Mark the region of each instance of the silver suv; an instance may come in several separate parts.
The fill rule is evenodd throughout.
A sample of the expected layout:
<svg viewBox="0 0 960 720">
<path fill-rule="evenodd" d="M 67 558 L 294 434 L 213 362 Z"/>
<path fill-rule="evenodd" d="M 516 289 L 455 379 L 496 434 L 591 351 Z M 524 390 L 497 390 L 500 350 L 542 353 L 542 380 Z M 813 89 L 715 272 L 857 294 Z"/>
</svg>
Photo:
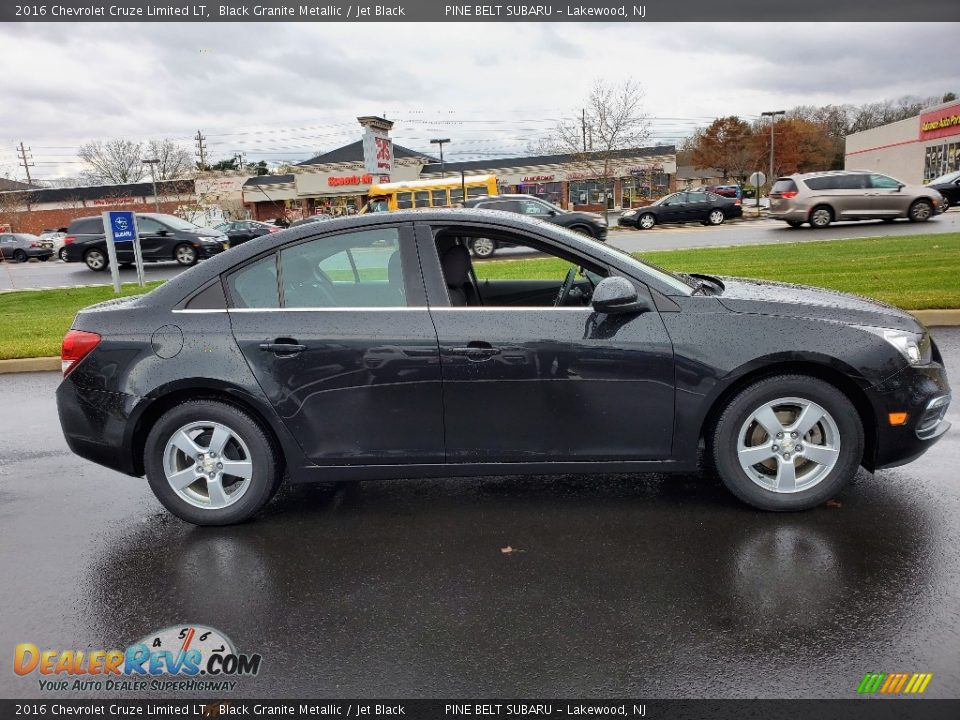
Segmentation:
<svg viewBox="0 0 960 720">
<path fill-rule="evenodd" d="M 771 218 L 783 220 L 793 227 L 799 227 L 805 222 L 816 228 L 823 228 L 835 221 L 878 219 L 890 222 L 898 218 L 906 218 L 915 222 L 923 222 L 948 207 L 940 193 L 928 187 L 908 185 L 886 175 L 864 171 L 830 171 L 812 173 L 796 174 L 776 180 L 769 194 Z"/>
</svg>

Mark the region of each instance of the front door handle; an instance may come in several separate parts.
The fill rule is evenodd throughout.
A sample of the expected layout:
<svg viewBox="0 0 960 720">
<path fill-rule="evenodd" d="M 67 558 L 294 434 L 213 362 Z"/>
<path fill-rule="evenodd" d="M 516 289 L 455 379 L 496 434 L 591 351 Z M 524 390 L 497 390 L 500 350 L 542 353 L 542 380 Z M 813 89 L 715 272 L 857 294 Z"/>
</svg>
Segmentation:
<svg viewBox="0 0 960 720">
<path fill-rule="evenodd" d="M 501 350 L 492 346 L 488 343 L 479 341 L 470 342 L 466 347 L 455 347 L 450 349 L 450 353 L 456 355 L 463 355 L 472 361 L 478 362 L 487 360 L 501 353 Z"/>
<path fill-rule="evenodd" d="M 261 343 L 259 346 L 262 351 L 273 352 L 279 355 L 293 355 L 307 350 L 307 346 L 299 343 L 291 339 L 279 338 L 274 342 L 269 342 Z"/>
</svg>

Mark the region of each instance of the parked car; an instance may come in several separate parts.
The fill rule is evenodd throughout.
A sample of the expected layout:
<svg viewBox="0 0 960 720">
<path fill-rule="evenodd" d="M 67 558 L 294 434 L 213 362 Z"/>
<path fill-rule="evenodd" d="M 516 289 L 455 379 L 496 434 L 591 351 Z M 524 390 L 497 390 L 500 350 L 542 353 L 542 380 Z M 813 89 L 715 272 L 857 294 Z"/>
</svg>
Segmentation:
<svg viewBox="0 0 960 720">
<path fill-rule="evenodd" d="M 731 184 L 729 185 L 713 185 L 704 187 L 705 191 L 725 197 L 743 200 L 743 192 L 741 188 L 738 184 Z"/>
<path fill-rule="evenodd" d="M 478 209 L 497 210 L 515 213 L 567 228 L 599 241 L 605 241 L 608 231 L 606 219 L 599 214 L 576 211 L 566 211 L 535 196 L 520 194 L 501 195 L 470 198 L 460 204 L 460 207 Z M 498 248 L 507 246 L 492 238 L 476 238 L 470 249 L 476 256 L 484 258 L 492 256 Z"/>
<path fill-rule="evenodd" d="M 765 281 L 669 273 L 566 228 L 512 214 L 472 210 L 371 213 L 265 235 L 182 273 L 145 295 L 107 301 L 79 312 L 62 344 L 63 381 L 56 391 L 61 426 L 71 450 L 85 458 L 147 481 L 164 507 L 188 522 L 218 526 L 254 516 L 287 477 L 291 482 L 511 474 L 696 471 L 700 454 L 738 498 L 761 509 L 799 511 L 835 498 L 862 465 L 871 470 L 904 464 L 921 455 L 946 432 L 950 391 L 940 352 L 927 330 L 908 313 L 876 301 L 832 291 Z M 480 236 L 532 247 L 553 258 L 552 275 L 478 280 L 467 246 Z"/>
<path fill-rule="evenodd" d="M 938 192 L 944 197 L 944 211 L 949 208 L 960 205 L 960 170 L 939 177 L 932 180 L 925 187 Z"/>
<path fill-rule="evenodd" d="M 199 227 L 173 215 L 153 213 L 137 213 L 136 218 L 143 260 L 147 262 L 175 261 L 184 266 L 194 265 L 199 259 L 211 257 L 224 251 L 228 246 L 227 236 L 219 230 Z M 65 262 L 84 262 L 91 271 L 104 271 L 109 265 L 102 215 L 75 219 L 70 223 L 65 241 Z M 125 265 L 134 263 L 133 245 L 127 241 L 116 246 L 118 264 Z"/>
<path fill-rule="evenodd" d="M 230 247 L 234 247 L 254 238 L 266 234 L 282 230 L 275 225 L 257 221 L 249 220 L 237 220 L 223 223 L 214 227 L 214 229 L 226 235 L 228 239 Z"/>
<path fill-rule="evenodd" d="M 742 207 L 739 200 L 721 196 L 710 192 L 682 191 L 663 197 L 650 205 L 629 210 L 623 213 L 618 220 L 618 225 L 641 230 L 652 229 L 656 224 L 675 223 L 697 222 L 710 225 L 721 225 L 725 220 L 742 217 Z"/>
<path fill-rule="evenodd" d="M 49 247 L 45 247 L 38 236 L 27 233 L 5 233 L 0 235 L 0 259 L 18 262 L 25 262 L 32 258 L 36 258 L 41 261 L 47 261 L 54 251 Z"/>
<path fill-rule="evenodd" d="M 325 213 L 321 213 L 308 216 L 291 222 L 288 227 L 297 227 L 308 224 L 325 221 L 333 219 L 333 216 Z"/>
<path fill-rule="evenodd" d="M 65 247 L 64 238 L 66 235 L 66 227 L 59 230 L 45 230 L 40 233 L 39 238 L 43 246 L 52 249 L 57 256 L 62 260 L 65 256 L 64 245 Z"/>
<path fill-rule="evenodd" d="M 816 228 L 825 228 L 835 221 L 878 219 L 891 222 L 898 218 L 907 218 L 914 222 L 923 222 L 946 209 L 943 197 L 937 190 L 922 186 L 911 186 L 886 175 L 864 171 L 828 171 L 793 175 L 779 178 L 774 183 L 769 194 L 770 202 L 769 218 L 783 220 L 792 227 L 801 227 L 805 222 Z"/>
</svg>

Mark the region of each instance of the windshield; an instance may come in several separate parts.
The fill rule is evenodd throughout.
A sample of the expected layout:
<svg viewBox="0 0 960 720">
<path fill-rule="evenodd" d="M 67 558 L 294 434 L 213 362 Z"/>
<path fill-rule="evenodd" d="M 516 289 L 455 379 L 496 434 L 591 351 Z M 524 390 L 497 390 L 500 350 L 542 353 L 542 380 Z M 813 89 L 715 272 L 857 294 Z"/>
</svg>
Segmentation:
<svg viewBox="0 0 960 720">
<path fill-rule="evenodd" d="M 162 222 L 172 229 L 179 230 L 196 230 L 200 229 L 199 226 L 175 216 L 170 215 L 168 216 L 162 216 Z"/>
<path fill-rule="evenodd" d="M 960 171 L 955 171 L 950 173 L 943 175 L 930 181 L 928 184 L 942 184 L 955 182 L 956 180 L 960 179 Z"/>
</svg>

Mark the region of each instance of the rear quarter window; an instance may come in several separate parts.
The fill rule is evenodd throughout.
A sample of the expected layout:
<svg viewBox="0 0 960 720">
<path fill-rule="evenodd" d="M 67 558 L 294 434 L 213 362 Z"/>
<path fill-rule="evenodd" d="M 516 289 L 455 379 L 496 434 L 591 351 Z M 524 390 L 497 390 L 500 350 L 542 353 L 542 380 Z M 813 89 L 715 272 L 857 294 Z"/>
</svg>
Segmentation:
<svg viewBox="0 0 960 720">
<path fill-rule="evenodd" d="M 771 192 L 775 193 L 790 192 L 797 192 L 798 189 L 795 183 L 792 179 L 778 179 L 771 188 Z"/>
<path fill-rule="evenodd" d="M 809 178 L 804 181 L 809 189 L 818 191 L 836 188 L 836 178 L 832 176 L 825 176 L 823 177 L 819 177 Z"/>
<path fill-rule="evenodd" d="M 67 232 L 70 234 L 101 234 L 104 232 L 103 223 L 101 218 L 85 218 L 72 221 Z"/>
</svg>

